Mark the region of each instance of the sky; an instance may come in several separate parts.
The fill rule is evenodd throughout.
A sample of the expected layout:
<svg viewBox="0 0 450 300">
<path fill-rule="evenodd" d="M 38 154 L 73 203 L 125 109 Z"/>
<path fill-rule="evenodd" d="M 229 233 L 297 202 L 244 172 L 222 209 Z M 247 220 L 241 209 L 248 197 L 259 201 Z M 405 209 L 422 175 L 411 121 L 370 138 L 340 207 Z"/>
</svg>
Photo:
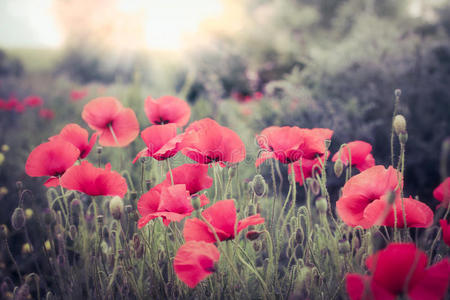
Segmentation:
<svg viewBox="0 0 450 300">
<path fill-rule="evenodd" d="M 145 13 L 144 33 L 145 32 L 146 47 L 150 49 L 176 49 L 182 47 L 184 38 L 197 32 L 201 24 L 208 20 L 217 19 L 223 12 L 224 8 L 221 0 L 116 0 L 117 11 L 122 14 Z M 55 14 L 55 8 L 54 1 L 65 1 L 63 0 L 0 0 L 0 47 L 19 48 L 57 48 L 63 45 L 65 38 L 65 33 L 61 26 L 58 18 Z"/>
</svg>

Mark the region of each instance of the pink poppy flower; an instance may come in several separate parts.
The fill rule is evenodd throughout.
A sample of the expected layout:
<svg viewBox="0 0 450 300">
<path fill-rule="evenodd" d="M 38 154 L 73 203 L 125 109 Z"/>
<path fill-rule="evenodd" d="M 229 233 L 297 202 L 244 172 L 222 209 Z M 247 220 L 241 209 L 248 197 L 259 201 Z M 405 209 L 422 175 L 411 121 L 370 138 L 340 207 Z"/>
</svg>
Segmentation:
<svg viewBox="0 0 450 300">
<path fill-rule="evenodd" d="M 48 138 L 51 140 L 61 139 L 71 143 L 75 146 L 80 150 L 80 159 L 87 157 L 97 140 L 97 132 L 92 135 L 90 141 L 88 138 L 89 136 L 88 131 L 83 128 L 77 124 L 72 123 L 66 125 L 61 131 L 58 135 Z"/>
<path fill-rule="evenodd" d="M 438 206 L 438 207 L 441 205 L 445 205 L 445 204 L 450 202 L 450 177 L 447 177 L 433 192 L 433 194 L 434 198 L 440 202 L 442 203 Z"/>
<path fill-rule="evenodd" d="M 373 147 L 369 143 L 362 141 L 354 141 L 350 142 L 340 150 L 340 152 L 335 153 L 332 159 L 333 162 L 337 161 L 338 158 L 340 158 L 344 165 L 348 165 L 349 161 L 349 148 L 350 150 L 351 160 L 352 166 L 354 166 L 361 172 L 375 165 L 375 161 L 371 153 Z"/>
<path fill-rule="evenodd" d="M 29 96 L 23 100 L 24 104 L 29 107 L 38 107 L 43 105 L 43 101 L 41 97 L 35 95 L 31 95 Z"/>
<path fill-rule="evenodd" d="M 153 99 L 149 97 L 145 100 L 145 104 L 144 109 L 147 116 L 149 120 L 152 124 L 158 124 L 158 125 L 171 123 L 175 123 L 179 127 L 185 126 L 188 122 L 190 117 L 191 111 L 189 106 L 186 101 L 180 99 L 173 96 L 164 96 L 157 99 Z"/>
</svg>

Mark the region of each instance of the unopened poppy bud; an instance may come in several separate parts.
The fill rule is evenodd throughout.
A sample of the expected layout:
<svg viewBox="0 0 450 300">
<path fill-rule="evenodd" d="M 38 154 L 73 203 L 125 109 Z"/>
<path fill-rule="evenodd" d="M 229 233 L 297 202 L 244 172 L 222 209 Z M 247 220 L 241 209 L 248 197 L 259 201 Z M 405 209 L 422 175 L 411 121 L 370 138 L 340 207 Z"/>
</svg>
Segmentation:
<svg viewBox="0 0 450 300">
<path fill-rule="evenodd" d="M 200 209 L 201 205 L 201 202 L 199 197 L 195 196 L 193 196 L 191 200 L 191 203 L 194 209 L 196 210 Z"/>
<path fill-rule="evenodd" d="M 253 191 L 257 197 L 263 197 L 265 194 L 267 190 L 267 185 L 263 177 L 259 174 L 257 174 L 253 179 L 251 187 L 252 187 Z"/>
<path fill-rule="evenodd" d="M 394 93 L 396 97 L 400 97 L 402 93 L 401 89 L 395 89 Z"/>
<path fill-rule="evenodd" d="M 302 229 L 303 228 L 297 228 L 295 235 L 295 239 L 296 243 L 301 244 L 303 243 L 304 237 L 304 233 Z"/>
<path fill-rule="evenodd" d="M 23 208 L 17 207 L 14 211 L 11 218 L 11 224 L 14 229 L 15 230 L 19 230 L 25 226 L 26 218 Z"/>
<path fill-rule="evenodd" d="M 338 249 L 340 254 L 345 254 L 351 251 L 350 243 L 346 240 L 340 240 L 338 244 Z"/>
<path fill-rule="evenodd" d="M 260 236 L 261 232 L 256 231 L 252 230 L 250 231 L 248 231 L 246 235 L 246 238 L 251 241 L 255 240 Z"/>
<path fill-rule="evenodd" d="M 319 196 L 321 189 L 320 191 L 320 186 L 319 182 L 315 179 L 311 178 L 307 178 L 307 182 L 309 187 L 310 187 L 312 193 L 317 196 L 318 194 Z"/>
<path fill-rule="evenodd" d="M 25 283 L 30 284 L 32 284 L 34 280 L 40 281 L 39 280 L 39 275 L 38 275 L 35 273 L 31 273 L 25 276 Z"/>
<path fill-rule="evenodd" d="M 400 115 L 396 115 L 393 122 L 393 126 L 395 131 L 397 135 L 400 135 L 400 133 L 406 133 L 406 120 L 403 115 L 399 114 Z"/>
<path fill-rule="evenodd" d="M 122 198 L 118 197 L 120 196 L 116 196 L 112 198 L 109 204 L 109 208 L 110 212 L 114 219 L 119 220 L 120 220 L 123 214 L 124 210 L 124 204 Z"/>
<path fill-rule="evenodd" d="M 408 139 L 408 134 L 406 133 L 400 133 L 399 138 L 399 142 L 404 145 L 405 145 Z"/>
<path fill-rule="evenodd" d="M 315 203 L 316 208 L 319 212 L 320 213 L 325 213 L 327 212 L 328 204 L 326 198 L 322 197 L 318 198 Z"/>
<path fill-rule="evenodd" d="M 75 239 L 77 235 L 77 229 L 75 225 L 70 225 L 69 230 L 69 236 L 71 240 L 75 240 Z"/>
<path fill-rule="evenodd" d="M 28 254 L 32 252 L 33 251 L 32 246 L 28 243 L 26 243 L 22 245 L 22 254 Z"/>
<path fill-rule="evenodd" d="M 0 227 L 0 237 L 3 239 L 7 239 L 8 235 L 8 228 L 5 224 L 1 224 Z"/>
<path fill-rule="evenodd" d="M 344 167 L 341 159 L 337 159 L 335 163 L 334 164 L 334 172 L 336 176 L 337 177 L 339 178 L 342 174 L 343 170 L 343 166 Z"/>
<path fill-rule="evenodd" d="M 54 298 L 53 294 L 49 291 L 50 292 L 47 292 L 45 299 L 48 300 L 53 300 Z"/>
<path fill-rule="evenodd" d="M 17 189 L 20 191 L 23 189 L 23 185 L 22 181 L 17 181 L 16 184 Z"/>
</svg>

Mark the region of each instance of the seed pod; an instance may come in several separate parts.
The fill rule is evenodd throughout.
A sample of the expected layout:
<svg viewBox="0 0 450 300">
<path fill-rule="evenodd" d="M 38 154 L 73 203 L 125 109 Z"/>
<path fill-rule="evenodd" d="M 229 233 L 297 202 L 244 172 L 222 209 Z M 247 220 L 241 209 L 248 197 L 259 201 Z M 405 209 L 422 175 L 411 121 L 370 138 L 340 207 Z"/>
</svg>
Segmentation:
<svg viewBox="0 0 450 300">
<path fill-rule="evenodd" d="M 393 126 L 395 131 L 397 135 L 400 135 L 400 133 L 406 133 L 406 120 L 403 115 L 399 114 L 400 115 L 396 115 L 393 122 Z"/>
<path fill-rule="evenodd" d="M 315 206 L 319 213 L 326 213 L 328 208 L 328 204 L 326 198 L 322 197 L 321 197 L 317 199 L 315 203 Z"/>
<path fill-rule="evenodd" d="M 251 187 L 252 187 L 253 191 L 257 197 L 262 197 L 266 194 L 267 190 L 267 185 L 263 177 L 259 174 L 257 174 L 253 179 Z"/>
<path fill-rule="evenodd" d="M 17 207 L 14 211 L 11 218 L 11 224 L 14 230 L 19 230 L 25 226 L 26 221 L 26 217 L 23 209 L 19 207 Z"/>
<path fill-rule="evenodd" d="M 338 159 L 334 164 L 334 172 L 337 178 L 338 176 L 338 178 L 342 175 L 343 169 L 344 167 L 341 159 Z"/>
<path fill-rule="evenodd" d="M 109 209 L 111 214 L 114 219 L 119 220 L 120 220 L 123 214 L 124 210 L 124 204 L 122 198 L 118 197 L 120 196 L 116 196 L 112 198 L 109 204 Z"/>
</svg>

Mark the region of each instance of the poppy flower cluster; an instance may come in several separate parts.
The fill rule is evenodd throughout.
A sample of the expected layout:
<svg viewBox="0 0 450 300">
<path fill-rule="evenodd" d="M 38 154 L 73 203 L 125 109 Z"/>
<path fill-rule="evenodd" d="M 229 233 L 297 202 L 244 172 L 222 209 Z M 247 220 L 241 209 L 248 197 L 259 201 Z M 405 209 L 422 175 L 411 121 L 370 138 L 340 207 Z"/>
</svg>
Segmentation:
<svg viewBox="0 0 450 300">
<path fill-rule="evenodd" d="M 435 300 L 443 299 L 447 291 L 450 277 L 450 261 L 446 258 L 435 264 L 427 267 L 427 255 L 422 251 L 416 248 L 415 244 L 411 243 L 391 243 L 383 250 L 377 252 L 366 259 L 366 266 L 371 274 L 369 275 L 363 275 L 355 273 L 350 273 L 346 275 L 346 286 L 347 292 L 351 300 L 363 300 L 367 299 L 382 300 L 396 299 L 399 296 L 403 295 L 413 300 L 420 300 L 424 299 Z"/>
<path fill-rule="evenodd" d="M 403 182 L 402 176 L 398 171 L 391 167 L 387 169 L 383 166 L 374 166 L 351 178 L 344 186 L 342 190 L 342 195 L 336 203 L 337 212 L 341 219 L 348 225 L 353 227 L 358 226 L 365 228 L 369 228 L 375 225 L 383 225 L 392 227 L 396 226 L 401 227 L 405 226 L 404 219 L 406 219 L 406 226 L 411 227 L 427 227 L 431 226 L 433 219 L 433 213 L 430 208 L 423 203 L 410 197 L 401 199 L 400 193 Z"/>
<path fill-rule="evenodd" d="M 257 167 L 263 162 L 268 159 L 273 158 L 285 164 L 289 164 L 297 161 L 302 158 L 307 159 L 313 159 L 317 156 L 322 156 L 326 151 L 325 140 L 330 140 L 333 134 L 332 130 L 324 128 L 305 129 L 294 126 L 294 127 L 285 126 L 285 127 L 272 126 L 263 130 L 259 136 L 257 136 L 257 142 L 263 151 L 256 161 L 255 166 Z"/>
<path fill-rule="evenodd" d="M 25 97 L 22 102 L 14 96 L 10 96 L 8 100 L 0 99 L 0 111 L 10 111 L 18 113 L 23 113 L 29 108 L 39 108 L 38 115 L 43 119 L 51 120 L 54 119 L 55 115 L 54 111 L 51 109 L 43 107 L 44 102 L 42 98 L 36 95 L 32 95 Z"/>
<path fill-rule="evenodd" d="M 166 227 L 171 221 L 179 222 L 185 217 L 190 215 L 194 210 L 192 203 L 192 197 L 199 197 L 200 205 L 203 206 L 209 203 L 208 198 L 203 194 L 197 195 L 198 192 L 211 187 L 213 179 L 207 175 L 208 169 L 207 165 L 193 164 L 185 164 L 172 170 L 172 176 L 168 173 L 165 180 L 151 189 L 146 193 L 142 195 L 138 201 L 138 210 L 141 216 L 138 222 L 138 227 L 142 229 L 150 220 L 161 217 Z"/>
<path fill-rule="evenodd" d="M 340 151 L 334 154 L 331 161 L 336 162 L 339 158 L 346 167 L 349 163 L 351 161 L 352 166 L 356 167 L 361 172 L 375 165 L 375 161 L 373 156 L 371 153 L 372 149 L 372 145 L 366 142 L 362 141 L 353 141 L 348 143 L 340 149 Z"/>
<path fill-rule="evenodd" d="M 97 132 L 99 136 L 99 143 L 104 146 L 119 147 L 127 146 L 129 144 L 136 138 L 139 133 L 139 125 L 135 114 L 132 109 L 123 107 L 120 101 L 112 97 L 101 97 L 92 100 L 84 106 L 82 113 L 82 118 L 89 126 L 91 128 Z"/>
</svg>

